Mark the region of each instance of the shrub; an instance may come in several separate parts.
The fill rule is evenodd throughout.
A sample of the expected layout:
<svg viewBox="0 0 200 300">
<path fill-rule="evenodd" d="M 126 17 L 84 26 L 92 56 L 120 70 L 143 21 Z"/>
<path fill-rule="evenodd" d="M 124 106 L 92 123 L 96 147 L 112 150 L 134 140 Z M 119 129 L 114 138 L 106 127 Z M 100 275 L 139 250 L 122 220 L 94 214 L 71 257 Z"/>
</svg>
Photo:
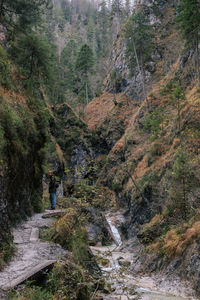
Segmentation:
<svg viewBox="0 0 200 300">
<path fill-rule="evenodd" d="M 145 132 L 147 132 L 155 135 L 156 137 L 161 129 L 160 126 L 164 118 L 163 113 L 164 108 L 160 107 L 162 108 L 158 108 L 152 113 L 147 115 L 142 121 L 142 130 Z"/>
</svg>

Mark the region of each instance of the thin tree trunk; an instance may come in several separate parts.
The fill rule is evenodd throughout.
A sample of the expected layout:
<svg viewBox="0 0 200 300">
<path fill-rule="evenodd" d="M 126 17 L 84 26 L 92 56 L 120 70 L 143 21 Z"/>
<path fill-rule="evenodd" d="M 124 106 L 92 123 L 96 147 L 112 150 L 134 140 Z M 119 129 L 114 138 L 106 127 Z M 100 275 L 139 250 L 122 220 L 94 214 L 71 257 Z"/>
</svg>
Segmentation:
<svg viewBox="0 0 200 300">
<path fill-rule="evenodd" d="M 0 20 L 1 18 L 1 17 L 3 13 L 3 8 L 4 0 L 1 0 L 0 7 Z"/>
<path fill-rule="evenodd" d="M 137 67 L 138 65 L 139 72 L 141 76 L 141 80 L 143 91 L 144 97 L 147 103 L 147 107 L 149 111 L 149 106 L 146 94 L 145 84 L 144 75 L 142 71 L 142 66 L 140 66 L 140 65 L 136 49 L 134 41 L 133 42 L 133 46 L 136 59 Z"/>
<path fill-rule="evenodd" d="M 144 196 L 142 192 L 136 183 L 129 171 L 126 170 L 127 174 L 130 176 L 131 180 L 133 183 L 136 189 L 139 193 L 142 198 L 145 202 L 149 202 L 148 201 L 145 196 Z"/>
<path fill-rule="evenodd" d="M 88 105 L 88 90 L 87 79 L 86 82 L 86 102 Z"/>
<path fill-rule="evenodd" d="M 178 103 L 177 102 L 178 106 L 178 134 L 180 137 L 180 129 L 181 125 L 180 122 L 181 124 L 180 110 L 181 110 L 180 107 L 180 99 L 177 99 Z"/>
<path fill-rule="evenodd" d="M 200 72 L 199 57 L 199 41 L 197 36 L 196 45 L 196 57 L 197 71 L 198 83 L 199 88 L 200 86 Z"/>
</svg>

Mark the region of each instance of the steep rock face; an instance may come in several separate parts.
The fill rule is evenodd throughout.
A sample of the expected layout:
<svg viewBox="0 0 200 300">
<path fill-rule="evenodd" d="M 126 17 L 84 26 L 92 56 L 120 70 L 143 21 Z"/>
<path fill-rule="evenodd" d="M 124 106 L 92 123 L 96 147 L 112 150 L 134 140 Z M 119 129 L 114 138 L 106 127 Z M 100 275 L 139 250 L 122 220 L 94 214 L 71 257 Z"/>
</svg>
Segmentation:
<svg viewBox="0 0 200 300">
<path fill-rule="evenodd" d="M 98 135 L 93 133 L 87 126 L 85 122 L 74 112 L 68 104 L 65 104 L 55 107 L 50 121 L 50 126 L 51 134 L 54 136 L 62 151 L 66 167 L 69 171 L 68 175 L 77 179 L 89 177 L 92 170 L 96 160 L 98 156 L 104 153 L 108 153 L 108 147 L 107 143 L 103 137 L 98 137 Z"/>
<path fill-rule="evenodd" d="M 151 91 L 151 86 L 155 83 L 162 74 L 167 74 L 173 64 L 176 60 L 178 55 L 179 47 L 182 47 L 181 43 L 177 41 L 177 33 L 173 31 L 172 26 L 175 11 L 178 1 L 174 0 L 166 1 L 152 1 L 144 0 L 137 6 L 136 4 L 136 10 L 141 7 L 145 15 L 149 17 L 149 24 L 153 25 L 153 30 L 155 34 L 156 46 L 154 49 L 151 60 L 144 65 L 144 72 L 145 82 L 147 91 Z M 136 66 L 135 71 L 131 73 L 128 67 L 126 56 L 126 43 L 123 30 L 114 43 L 112 52 L 110 57 L 109 66 L 110 66 L 105 80 L 104 81 L 104 87 L 106 91 L 117 93 L 123 92 L 132 99 L 144 99 L 141 74 Z M 120 79 L 117 88 L 113 86 L 112 75 L 116 71 Z M 166 42 L 170 39 L 170 43 Z"/>
<path fill-rule="evenodd" d="M 0 240 L 0 248 L 3 254 L 1 259 L 4 259 L 4 253 L 9 256 L 9 244 L 11 240 L 10 226 L 36 211 L 41 209 L 43 165 L 45 164 L 45 146 L 47 139 L 47 121 L 45 113 L 45 107 L 41 104 L 39 99 L 29 98 L 22 95 L 18 95 L 14 93 L 9 94 L 2 90 L 0 92 L 0 144 L 0 223 L 1 227 Z"/>
</svg>

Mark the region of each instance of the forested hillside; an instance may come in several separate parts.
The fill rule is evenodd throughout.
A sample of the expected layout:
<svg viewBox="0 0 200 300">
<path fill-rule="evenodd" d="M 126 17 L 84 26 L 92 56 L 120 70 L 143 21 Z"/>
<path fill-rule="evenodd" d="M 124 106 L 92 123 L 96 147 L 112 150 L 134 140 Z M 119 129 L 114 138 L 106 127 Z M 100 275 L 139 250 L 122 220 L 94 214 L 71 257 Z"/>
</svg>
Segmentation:
<svg viewBox="0 0 200 300">
<path fill-rule="evenodd" d="M 41 285 L 27 283 L 6 295 L 7 299 L 66 299 L 70 300 L 117 299 L 199 299 L 200 291 L 199 284 L 200 268 L 199 250 L 200 244 L 200 174 L 199 170 L 200 122 L 200 4 L 199 0 L 114 0 L 110 1 L 70 0 L 0 0 L 0 222 L 1 226 L 0 241 L 0 270 L 4 270 L 11 258 L 17 256 L 16 243 L 13 239 L 12 229 L 34 214 L 42 212 L 49 207 L 49 171 L 53 172 L 62 189 L 61 196 L 57 197 L 57 208 L 61 209 L 50 228 L 40 227 L 40 237 L 47 242 L 59 244 L 66 252 L 65 259 L 56 262 Z M 139 283 L 138 276 L 154 278 L 156 289 L 147 285 L 148 291 Z M 167 278 L 172 287 L 163 289 L 162 282 Z M 121 282 L 114 272 L 125 281 L 136 282 L 132 286 Z M 130 261 L 120 262 L 125 252 Z M 121 236 L 122 241 L 116 240 L 116 230 Z M 113 240 L 116 244 L 117 250 L 111 246 Z M 112 223 L 118 229 L 112 231 Z"/>
</svg>

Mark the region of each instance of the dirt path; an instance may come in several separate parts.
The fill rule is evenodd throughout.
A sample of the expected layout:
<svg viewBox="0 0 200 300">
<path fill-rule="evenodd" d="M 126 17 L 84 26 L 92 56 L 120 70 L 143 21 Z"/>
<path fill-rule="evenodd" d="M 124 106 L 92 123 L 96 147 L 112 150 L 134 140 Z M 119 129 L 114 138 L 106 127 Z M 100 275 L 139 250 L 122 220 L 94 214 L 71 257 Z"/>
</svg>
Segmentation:
<svg viewBox="0 0 200 300">
<path fill-rule="evenodd" d="M 35 273 L 40 270 L 53 263 L 58 259 L 65 255 L 66 251 L 62 249 L 59 245 L 53 243 L 41 241 L 39 238 L 39 229 L 46 228 L 51 225 L 53 220 L 49 218 L 43 218 L 43 214 L 36 214 L 27 221 L 23 223 L 19 226 L 13 231 L 14 238 L 14 242 L 16 247 L 16 253 L 9 264 L 0 274 L 0 289 L 6 291 L 7 291 L 15 286 L 24 279 L 28 278 Z M 46 211 L 47 214 L 49 211 Z"/>
<path fill-rule="evenodd" d="M 130 299 L 155 300 L 183 300 L 196 299 L 193 295 L 194 293 L 186 283 L 180 282 L 177 277 L 172 281 L 168 281 L 167 279 L 158 276 L 152 277 L 142 276 L 144 277 L 135 276 L 133 272 L 136 258 L 133 253 L 120 243 L 119 233 L 114 224 L 116 219 L 119 220 L 119 216 L 111 215 L 112 216 L 107 216 L 109 224 L 112 223 L 111 229 L 113 234 L 118 242 L 119 246 L 114 245 L 107 247 L 91 247 L 93 254 L 105 265 L 101 267 L 106 283 L 109 288 L 109 294 L 99 294 L 100 299 L 109 300 L 126 300 Z M 107 265 L 105 266 L 106 261 Z"/>
</svg>

